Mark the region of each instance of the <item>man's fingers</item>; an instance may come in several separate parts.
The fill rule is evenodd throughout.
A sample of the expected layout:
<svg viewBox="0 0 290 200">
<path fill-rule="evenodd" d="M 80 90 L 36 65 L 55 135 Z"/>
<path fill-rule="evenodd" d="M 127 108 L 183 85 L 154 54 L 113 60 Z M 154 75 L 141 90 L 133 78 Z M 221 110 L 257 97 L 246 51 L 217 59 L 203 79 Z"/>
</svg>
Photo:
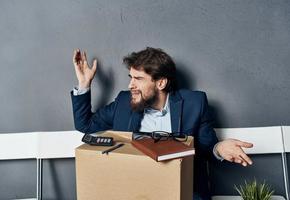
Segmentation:
<svg viewBox="0 0 290 200">
<path fill-rule="evenodd" d="M 241 159 L 236 158 L 235 157 L 234 162 L 239 164 L 243 162 Z"/>
<path fill-rule="evenodd" d="M 240 164 L 246 167 L 248 164 L 243 158 L 239 157 L 233 157 L 229 156 L 226 158 L 224 159 L 230 162 L 234 162 L 238 164 Z"/>
<path fill-rule="evenodd" d="M 252 148 L 253 146 L 253 144 L 252 143 L 244 142 L 243 143 L 242 147 L 248 148 Z"/>
<path fill-rule="evenodd" d="M 234 157 L 240 159 L 247 164 L 251 165 L 253 163 L 252 161 L 243 150 L 241 147 L 236 147 L 239 148 L 235 151 L 236 153 Z M 242 164 L 245 166 L 243 163 Z"/>
<path fill-rule="evenodd" d="M 236 141 L 238 146 L 248 148 L 252 148 L 253 146 L 253 144 L 251 143 L 240 141 L 238 140 Z"/>
<path fill-rule="evenodd" d="M 249 164 L 251 164 L 247 162 L 242 156 L 238 155 L 236 155 L 236 157 L 235 155 L 233 159 L 235 163 L 243 165 L 245 167 Z"/>
<path fill-rule="evenodd" d="M 247 164 L 252 165 L 253 162 L 252 161 L 245 153 L 241 153 L 243 154 L 240 154 L 240 156 Z"/>
<path fill-rule="evenodd" d="M 77 61 L 76 60 L 76 55 L 77 51 L 75 50 L 74 49 L 73 58 L 73 62 L 76 66 L 77 62 L 76 64 Z"/>
<path fill-rule="evenodd" d="M 82 55 L 82 59 L 84 63 L 87 63 L 87 58 L 85 50 Z"/>
<path fill-rule="evenodd" d="M 95 72 L 97 68 L 97 59 L 94 59 L 92 68 L 93 72 Z"/>
<path fill-rule="evenodd" d="M 230 156 L 226 156 L 224 159 L 230 162 L 233 162 L 234 160 L 234 158 Z"/>
<path fill-rule="evenodd" d="M 78 65 L 82 63 L 81 60 L 82 60 L 81 55 L 80 49 L 76 49 L 78 50 L 74 50 L 73 61 L 74 65 Z"/>
<path fill-rule="evenodd" d="M 79 63 L 77 56 L 78 51 L 79 52 L 78 48 L 77 50 L 74 50 L 73 61 L 73 65 L 74 63 L 75 71 L 78 73 L 81 69 L 81 65 L 80 67 Z"/>
<path fill-rule="evenodd" d="M 90 69 L 89 65 L 88 65 L 86 52 L 81 52 L 80 49 L 75 49 L 73 55 L 73 61 L 75 68 L 76 72 L 80 74 L 86 73 L 84 72 L 88 70 L 94 73 L 96 72 L 97 66 L 97 61 L 98 60 L 94 59 L 92 69 Z"/>
</svg>

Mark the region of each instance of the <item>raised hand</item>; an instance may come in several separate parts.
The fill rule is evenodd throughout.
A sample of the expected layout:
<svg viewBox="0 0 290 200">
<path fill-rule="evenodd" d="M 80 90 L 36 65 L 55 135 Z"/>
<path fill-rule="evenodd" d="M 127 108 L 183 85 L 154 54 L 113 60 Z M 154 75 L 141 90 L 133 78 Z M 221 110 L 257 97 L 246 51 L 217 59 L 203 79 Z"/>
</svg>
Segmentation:
<svg viewBox="0 0 290 200">
<path fill-rule="evenodd" d="M 244 142 L 239 140 L 233 139 L 228 139 L 223 141 L 222 141 L 217 144 L 216 149 L 219 155 L 226 160 L 232 162 L 238 163 L 244 166 L 250 165 L 253 163 L 252 161 L 246 154 L 243 150 L 242 147 L 246 148 L 250 148 L 254 146 L 253 145 L 252 143 Z"/>
<path fill-rule="evenodd" d="M 82 52 L 78 49 L 76 50 L 74 50 L 73 61 L 73 62 L 75 69 L 76 75 L 78 80 L 79 88 L 83 89 L 85 88 L 89 88 L 96 72 L 97 66 L 97 61 L 98 60 L 94 59 L 92 68 L 90 68 L 87 59 L 85 50 L 84 52 Z"/>
</svg>

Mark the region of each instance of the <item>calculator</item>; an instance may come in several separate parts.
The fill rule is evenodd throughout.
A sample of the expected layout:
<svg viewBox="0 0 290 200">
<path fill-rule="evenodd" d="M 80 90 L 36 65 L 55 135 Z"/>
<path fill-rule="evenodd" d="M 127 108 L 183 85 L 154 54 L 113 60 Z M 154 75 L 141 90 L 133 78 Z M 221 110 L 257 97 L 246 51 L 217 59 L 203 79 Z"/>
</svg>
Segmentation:
<svg viewBox="0 0 290 200">
<path fill-rule="evenodd" d="M 82 143 L 83 141 L 84 143 L 96 146 L 113 146 L 114 142 L 112 137 L 95 136 L 93 136 L 89 134 L 85 134 L 82 139 Z"/>
</svg>

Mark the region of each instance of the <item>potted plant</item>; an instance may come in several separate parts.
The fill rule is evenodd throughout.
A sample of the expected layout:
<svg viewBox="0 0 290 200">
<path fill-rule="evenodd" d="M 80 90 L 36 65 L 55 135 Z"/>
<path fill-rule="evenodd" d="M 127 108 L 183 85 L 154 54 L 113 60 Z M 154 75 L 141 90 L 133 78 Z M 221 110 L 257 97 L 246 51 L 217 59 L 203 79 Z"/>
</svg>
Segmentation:
<svg viewBox="0 0 290 200">
<path fill-rule="evenodd" d="M 255 181 L 248 183 L 246 180 L 244 185 L 240 185 L 239 187 L 235 186 L 235 190 L 239 193 L 243 200 L 270 200 L 271 197 L 274 192 L 269 185 L 266 184 L 265 181 L 262 183 L 257 183 L 256 179 Z"/>
</svg>

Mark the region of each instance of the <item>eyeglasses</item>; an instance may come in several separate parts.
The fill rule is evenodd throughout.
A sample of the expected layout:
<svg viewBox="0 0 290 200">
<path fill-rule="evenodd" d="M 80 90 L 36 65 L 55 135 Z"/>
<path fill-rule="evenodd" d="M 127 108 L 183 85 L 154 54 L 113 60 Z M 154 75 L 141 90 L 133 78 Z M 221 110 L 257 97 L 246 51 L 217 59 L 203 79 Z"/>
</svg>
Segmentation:
<svg viewBox="0 0 290 200">
<path fill-rule="evenodd" d="M 151 137 L 154 141 L 155 143 L 159 141 L 165 141 L 169 139 L 172 139 L 180 142 L 184 142 L 187 141 L 188 136 L 182 133 L 178 132 L 170 133 L 171 132 L 161 131 L 154 131 L 152 132 L 134 132 L 133 135 L 133 139 L 135 140 L 139 140 L 144 138 Z"/>
</svg>

